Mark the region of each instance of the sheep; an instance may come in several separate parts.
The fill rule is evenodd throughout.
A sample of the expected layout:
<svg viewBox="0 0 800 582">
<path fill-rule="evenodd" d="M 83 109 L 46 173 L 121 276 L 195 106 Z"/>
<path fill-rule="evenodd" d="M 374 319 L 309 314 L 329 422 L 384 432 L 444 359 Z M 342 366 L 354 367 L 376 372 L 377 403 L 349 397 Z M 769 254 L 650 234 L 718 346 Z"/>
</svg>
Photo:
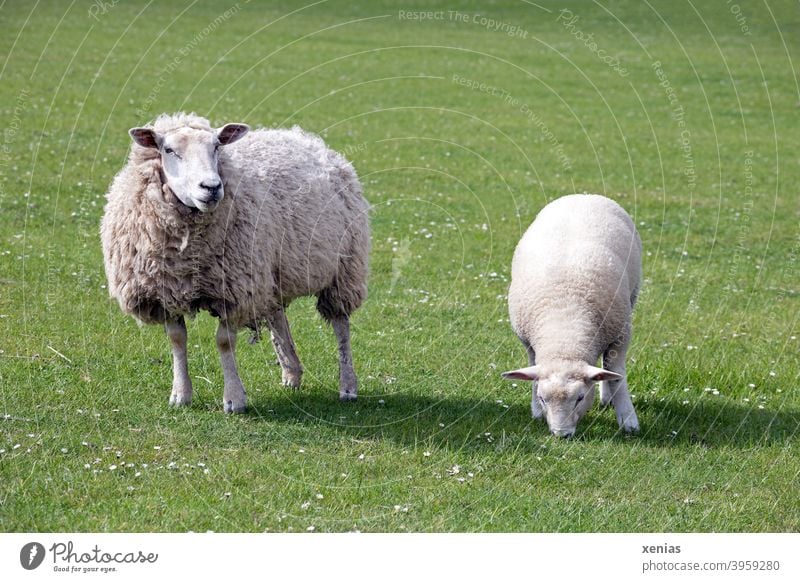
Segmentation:
<svg viewBox="0 0 800 582">
<path fill-rule="evenodd" d="M 232 123 L 215 130 L 206 119 L 193 114 L 160 115 L 151 125 L 129 130 L 133 142 L 126 166 L 116 175 L 109 190 L 100 232 L 109 292 L 123 311 L 145 324 L 164 324 L 173 352 L 173 380 L 170 405 L 187 407 L 192 401 L 192 387 L 187 364 L 187 332 L 185 319 L 204 309 L 219 319 L 216 341 L 224 376 L 223 409 L 229 413 L 242 413 L 247 407 L 246 393 L 237 369 L 235 350 L 238 329 L 250 327 L 256 340 L 264 322 L 269 328 L 286 387 L 299 388 L 303 372 L 284 311 L 294 298 L 315 294 L 319 313 L 332 326 L 339 345 L 339 398 L 344 401 L 357 398 L 358 385 L 351 354 L 349 315 L 365 301 L 370 239 L 367 204 L 353 166 L 341 155 L 327 148 L 322 139 L 299 128 L 249 131 L 248 125 Z"/>
<path fill-rule="evenodd" d="M 626 432 L 637 432 L 640 426 L 628 390 L 626 375 L 626 355 L 632 332 L 631 315 L 639 292 L 641 271 L 641 240 L 629 215 L 615 202 L 603 196 L 577 194 L 559 198 L 542 209 L 517 246 L 512 261 L 512 277 L 508 298 L 511 326 L 527 350 L 529 367 L 503 373 L 504 378 L 532 381 L 532 416 L 538 420 L 545 415 L 551 433 L 571 438 L 580 419 L 593 404 L 595 382 L 601 382 L 600 392 L 602 405 L 613 403 L 619 427 Z M 601 354 L 603 368 L 596 367 Z"/>
</svg>

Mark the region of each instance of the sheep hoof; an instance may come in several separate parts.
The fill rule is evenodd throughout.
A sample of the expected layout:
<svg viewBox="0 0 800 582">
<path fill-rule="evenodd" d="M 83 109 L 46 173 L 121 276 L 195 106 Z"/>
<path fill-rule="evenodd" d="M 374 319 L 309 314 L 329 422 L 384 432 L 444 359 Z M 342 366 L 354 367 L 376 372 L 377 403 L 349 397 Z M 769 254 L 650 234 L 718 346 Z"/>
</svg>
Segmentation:
<svg viewBox="0 0 800 582">
<path fill-rule="evenodd" d="M 357 393 L 352 390 L 344 390 L 340 392 L 339 397 L 340 401 L 344 402 L 351 401 L 355 401 L 357 398 Z"/>
<path fill-rule="evenodd" d="M 190 406 L 192 401 L 192 396 L 189 394 L 177 393 L 173 392 L 170 397 L 169 402 L 170 406 L 177 407 L 181 407 Z"/>
<path fill-rule="evenodd" d="M 282 376 L 282 382 L 283 386 L 293 389 L 299 389 L 301 385 L 301 374 L 283 371 Z"/>
<path fill-rule="evenodd" d="M 232 400 L 228 400 L 223 402 L 224 409 L 225 413 L 234 414 L 241 414 L 245 412 L 246 408 L 246 401 L 236 402 Z"/>
<path fill-rule="evenodd" d="M 638 424 L 639 423 L 628 423 L 630 424 L 625 424 L 621 427 L 623 431 L 627 434 L 636 434 L 640 432 L 640 428 Z"/>
<path fill-rule="evenodd" d="M 618 419 L 619 423 L 620 429 L 627 434 L 631 434 L 638 433 L 640 429 L 637 417 L 636 417 L 635 413 L 623 419 Z"/>
</svg>

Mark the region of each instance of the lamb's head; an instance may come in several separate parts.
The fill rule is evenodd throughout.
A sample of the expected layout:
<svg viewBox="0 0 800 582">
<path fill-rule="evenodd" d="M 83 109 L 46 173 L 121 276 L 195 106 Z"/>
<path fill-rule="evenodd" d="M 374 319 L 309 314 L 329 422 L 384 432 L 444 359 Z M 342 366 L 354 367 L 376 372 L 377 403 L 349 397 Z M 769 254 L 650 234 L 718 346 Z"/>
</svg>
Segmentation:
<svg viewBox="0 0 800 582">
<path fill-rule="evenodd" d="M 619 374 L 578 361 L 557 361 L 503 373 L 504 378 L 533 381 L 537 382 L 537 388 L 533 396 L 538 402 L 545 415 L 550 431 L 555 435 L 565 437 L 573 436 L 579 421 L 592 405 L 594 398 L 594 386 L 596 382 L 622 379 Z"/>
<path fill-rule="evenodd" d="M 185 206 L 205 212 L 215 209 L 224 196 L 223 183 L 218 171 L 219 149 L 237 141 L 249 131 L 248 125 L 232 123 L 217 129 L 196 124 L 179 126 L 162 132 L 157 130 L 158 122 L 155 127 L 144 127 L 134 128 L 129 131 L 132 138 L 139 146 L 157 150 L 160 156 L 165 184 Z"/>
</svg>

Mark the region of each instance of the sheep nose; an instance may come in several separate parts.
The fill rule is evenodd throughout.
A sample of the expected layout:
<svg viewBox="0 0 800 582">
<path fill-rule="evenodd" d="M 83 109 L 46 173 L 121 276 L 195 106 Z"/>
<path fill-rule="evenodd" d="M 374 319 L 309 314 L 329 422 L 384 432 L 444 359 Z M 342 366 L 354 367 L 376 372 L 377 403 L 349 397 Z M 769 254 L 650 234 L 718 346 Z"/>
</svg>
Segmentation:
<svg viewBox="0 0 800 582">
<path fill-rule="evenodd" d="M 556 436 L 566 438 L 570 438 L 575 434 L 575 429 L 551 429 L 551 433 Z"/>
<path fill-rule="evenodd" d="M 208 192 L 209 196 L 209 199 L 215 199 L 219 197 L 219 193 L 222 185 L 219 180 L 208 180 L 200 182 L 200 187 Z"/>
</svg>

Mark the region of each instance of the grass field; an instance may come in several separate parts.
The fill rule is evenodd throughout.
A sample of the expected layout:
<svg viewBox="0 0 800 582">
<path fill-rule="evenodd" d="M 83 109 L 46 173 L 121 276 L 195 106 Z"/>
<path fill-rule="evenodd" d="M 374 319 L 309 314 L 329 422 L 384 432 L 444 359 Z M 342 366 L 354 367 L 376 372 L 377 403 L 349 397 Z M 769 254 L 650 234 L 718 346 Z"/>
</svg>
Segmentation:
<svg viewBox="0 0 800 582">
<path fill-rule="evenodd" d="M 800 54 L 800 13 L 795 2 L 551 2 L 356 2 L 280 3 L 16 1 L 0 3 L 0 104 L 4 124 L 0 152 L 0 531 L 798 531 L 800 525 L 798 313 L 800 277 L 800 88 L 795 70 Z M 300 124 L 352 159 L 373 209 L 370 298 L 354 317 L 354 356 L 362 384 L 357 403 L 338 403 L 336 346 L 309 299 L 295 302 L 288 313 L 306 372 L 301 392 L 284 390 L 271 344 L 241 345 L 237 355 L 252 407 L 245 416 L 229 417 L 221 409 L 222 378 L 213 338 L 216 321 L 204 313 L 188 325 L 195 401 L 190 409 L 170 410 L 171 360 L 163 329 L 138 326 L 107 298 L 98 231 L 106 188 L 128 155 L 128 128 L 176 110 L 197 111 L 219 124 L 234 121 L 267 126 Z M 548 199 L 585 190 L 617 199 L 634 217 L 643 240 L 645 283 L 635 317 L 628 375 L 643 432 L 634 438 L 619 435 L 612 411 L 593 408 L 570 441 L 556 439 L 530 417 L 530 386 L 502 381 L 500 372 L 525 365 L 525 354 L 509 326 L 506 304 L 511 254 L 524 229 Z"/>
</svg>

